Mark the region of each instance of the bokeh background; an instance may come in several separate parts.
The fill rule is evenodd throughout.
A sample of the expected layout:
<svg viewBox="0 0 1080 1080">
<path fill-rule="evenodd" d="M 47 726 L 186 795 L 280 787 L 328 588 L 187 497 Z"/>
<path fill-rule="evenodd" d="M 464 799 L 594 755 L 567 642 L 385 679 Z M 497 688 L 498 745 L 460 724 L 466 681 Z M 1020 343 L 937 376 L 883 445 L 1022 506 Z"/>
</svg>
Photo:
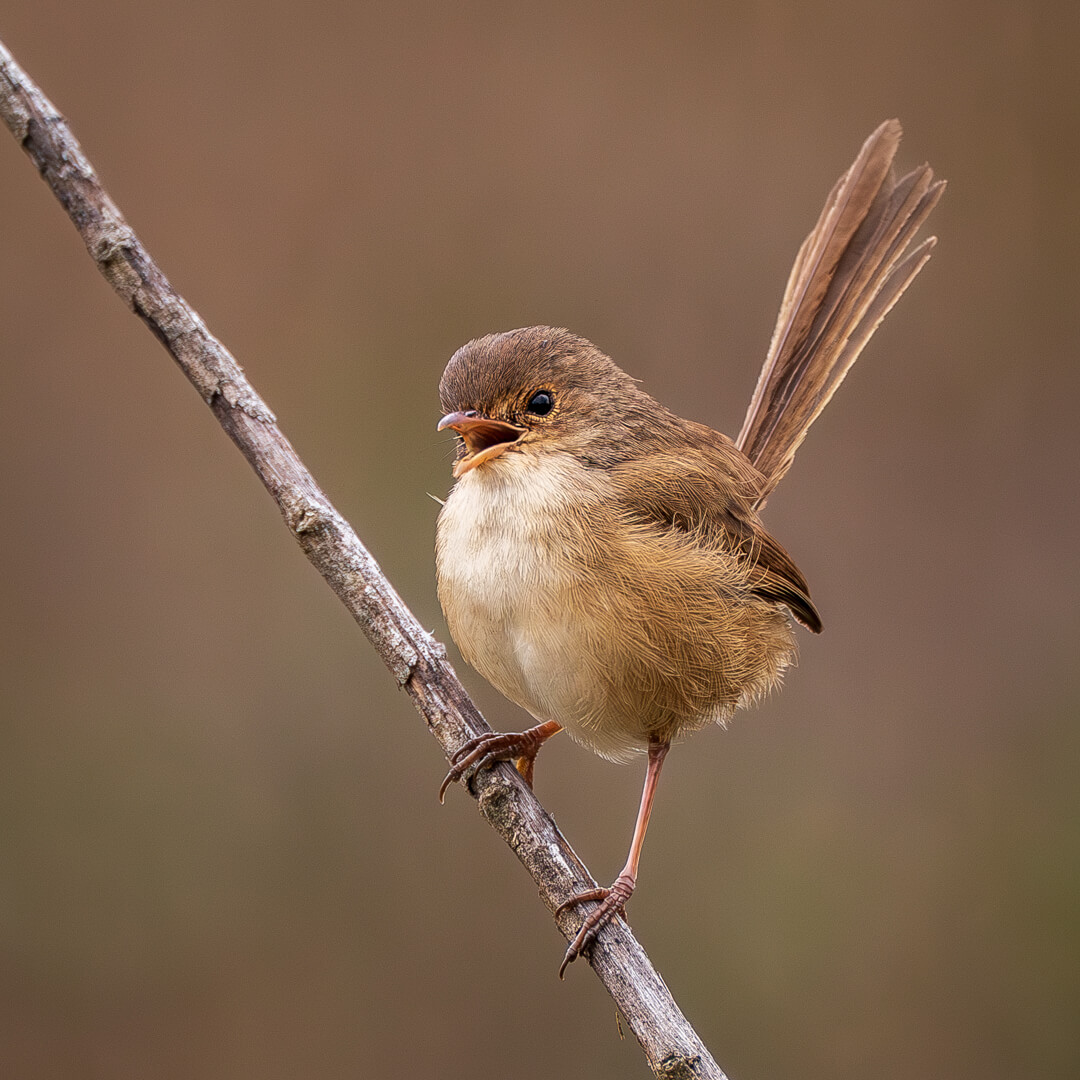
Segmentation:
<svg viewBox="0 0 1080 1080">
<path fill-rule="evenodd" d="M 591 3 L 76 2 L 8 0 L 0 36 L 68 117 L 110 190 L 167 274 L 234 351 L 300 451 L 423 622 L 446 638 L 431 571 L 435 502 L 449 484 L 449 440 L 435 433 L 438 375 L 452 350 L 475 335 L 541 321 L 591 337 L 676 411 L 734 432 L 750 396 L 792 257 L 831 184 L 882 118 L 905 122 L 902 166 L 930 160 L 951 185 L 931 224 L 941 245 L 817 426 L 767 511 L 767 522 L 806 572 L 827 624 L 778 698 L 670 756 L 631 913 L 634 928 L 722 1066 L 735 1078 L 1075 1077 L 1080 1071 L 1080 743 L 1078 679 L 1077 318 L 1078 9 L 1073 2 Z M 5 517 L 0 772 L 0 1072 L 39 1078 L 629 1077 L 647 1072 L 633 1039 L 620 1040 L 613 1008 L 584 964 L 556 979 L 563 944 L 524 873 L 458 790 L 436 803 L 444 762 L 416 714 L 281 526 L 272 503 L 158 344 L 112 295 L 27 159 L 0 136 L 0 490 Z M 538 792 L 598 878 L 614 876 L 625 854 L 642 776 L 556 739 L 538 763 Z M 511 729 L 525 719 L 459 664 L 492 724 Z"/>
</svg>

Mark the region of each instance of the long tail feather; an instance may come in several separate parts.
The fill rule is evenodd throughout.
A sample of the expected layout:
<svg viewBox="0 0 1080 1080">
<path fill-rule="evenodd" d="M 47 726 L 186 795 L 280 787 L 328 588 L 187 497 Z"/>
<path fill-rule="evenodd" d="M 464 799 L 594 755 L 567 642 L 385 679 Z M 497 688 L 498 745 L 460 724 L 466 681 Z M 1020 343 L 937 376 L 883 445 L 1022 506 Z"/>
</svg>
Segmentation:
<svg viewBox="0 0 1080 1080">
<path fill-rule="evenodd" d="M 866 141 L 854 163 L 835 185 L 815 226 L 801 246 L 789 279 L 772 341 L 737 443 L 767 480 L 758 500 L 762 503 L 788 469 L 808 429 L 830 399 L 879 324 L 928 259 L 936 240 L 933 236 L 905 255 L 911 239 L 943 193 L 944 181 L 934 182 L 932 170 L 925 164 L 895 182 L 890 169 L 902 134 L 898 120 L 883 123 Z"/>
</svg>

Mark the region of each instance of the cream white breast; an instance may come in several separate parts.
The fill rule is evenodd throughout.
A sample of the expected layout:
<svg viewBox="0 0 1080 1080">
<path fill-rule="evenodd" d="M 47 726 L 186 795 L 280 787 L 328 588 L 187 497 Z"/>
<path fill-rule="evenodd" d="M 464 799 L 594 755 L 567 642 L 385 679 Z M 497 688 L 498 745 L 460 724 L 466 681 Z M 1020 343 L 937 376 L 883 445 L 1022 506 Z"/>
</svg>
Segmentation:
<svg viewBox="0 0 1080 1080">
<path fill-rule="evenodd" d="M 586 532 L 591 501 L 599 508 L 600 493 L 587 470 L 568 454 L 508 453 L 465 474 L 453 488 L 439 516 L 437 539 L 437 573 L 440 599 L 454 638 L 466 659 L 498 690 L 542 721 L 556 720 L 583 741 L 605 753 L 594 738 L 580 730 L 582 718 L 596 712 L 598 691 L 580 654 L 586 637 L 575 613 L 581 610 L 581 572 L 576 555 Z"/>
</svg>

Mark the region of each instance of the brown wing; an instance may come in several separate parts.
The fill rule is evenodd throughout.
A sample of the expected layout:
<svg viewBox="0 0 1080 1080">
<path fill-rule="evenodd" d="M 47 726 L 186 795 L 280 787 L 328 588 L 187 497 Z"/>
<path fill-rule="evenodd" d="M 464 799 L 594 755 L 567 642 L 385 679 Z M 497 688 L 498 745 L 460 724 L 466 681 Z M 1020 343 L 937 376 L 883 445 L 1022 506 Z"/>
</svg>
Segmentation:
<svg viewBox="0 0 1080 1080">
<path fill-rule="evenodd" d="M 752 508 L 762 477 L 726 437 L 706 428 L 684 422 L 696 437 L 683 453 L 676 449 L 651 453 L 646 457 L 620 463 L 612 471 L 618 473 L 624 506 L 632 515 L 669 527 L 700 534 L 703 541 L 743 555 L 754 566 L 753 593 L 786 606 L 801 623 L 817 634 L 822 628 L 821 618 L 810 598 L 806 579 L 781 545 L 766 531 Z"/>
</svg>

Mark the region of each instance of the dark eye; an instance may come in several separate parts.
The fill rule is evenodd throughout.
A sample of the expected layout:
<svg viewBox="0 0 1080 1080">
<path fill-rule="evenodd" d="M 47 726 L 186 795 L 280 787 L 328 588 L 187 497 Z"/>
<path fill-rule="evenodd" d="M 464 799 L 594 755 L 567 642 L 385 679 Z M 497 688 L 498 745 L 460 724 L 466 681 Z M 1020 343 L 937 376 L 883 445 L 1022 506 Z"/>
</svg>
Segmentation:
<svg viewBox="0 0 1080 1080">
<path fill-rule="evenodd" d="M 526 407 L 528 412 L 540 416 L 544 416 L 551 412 L 554 405 L 554 397 L 549 391 L 537 391 L 530 399 Z"/>
</svg>

